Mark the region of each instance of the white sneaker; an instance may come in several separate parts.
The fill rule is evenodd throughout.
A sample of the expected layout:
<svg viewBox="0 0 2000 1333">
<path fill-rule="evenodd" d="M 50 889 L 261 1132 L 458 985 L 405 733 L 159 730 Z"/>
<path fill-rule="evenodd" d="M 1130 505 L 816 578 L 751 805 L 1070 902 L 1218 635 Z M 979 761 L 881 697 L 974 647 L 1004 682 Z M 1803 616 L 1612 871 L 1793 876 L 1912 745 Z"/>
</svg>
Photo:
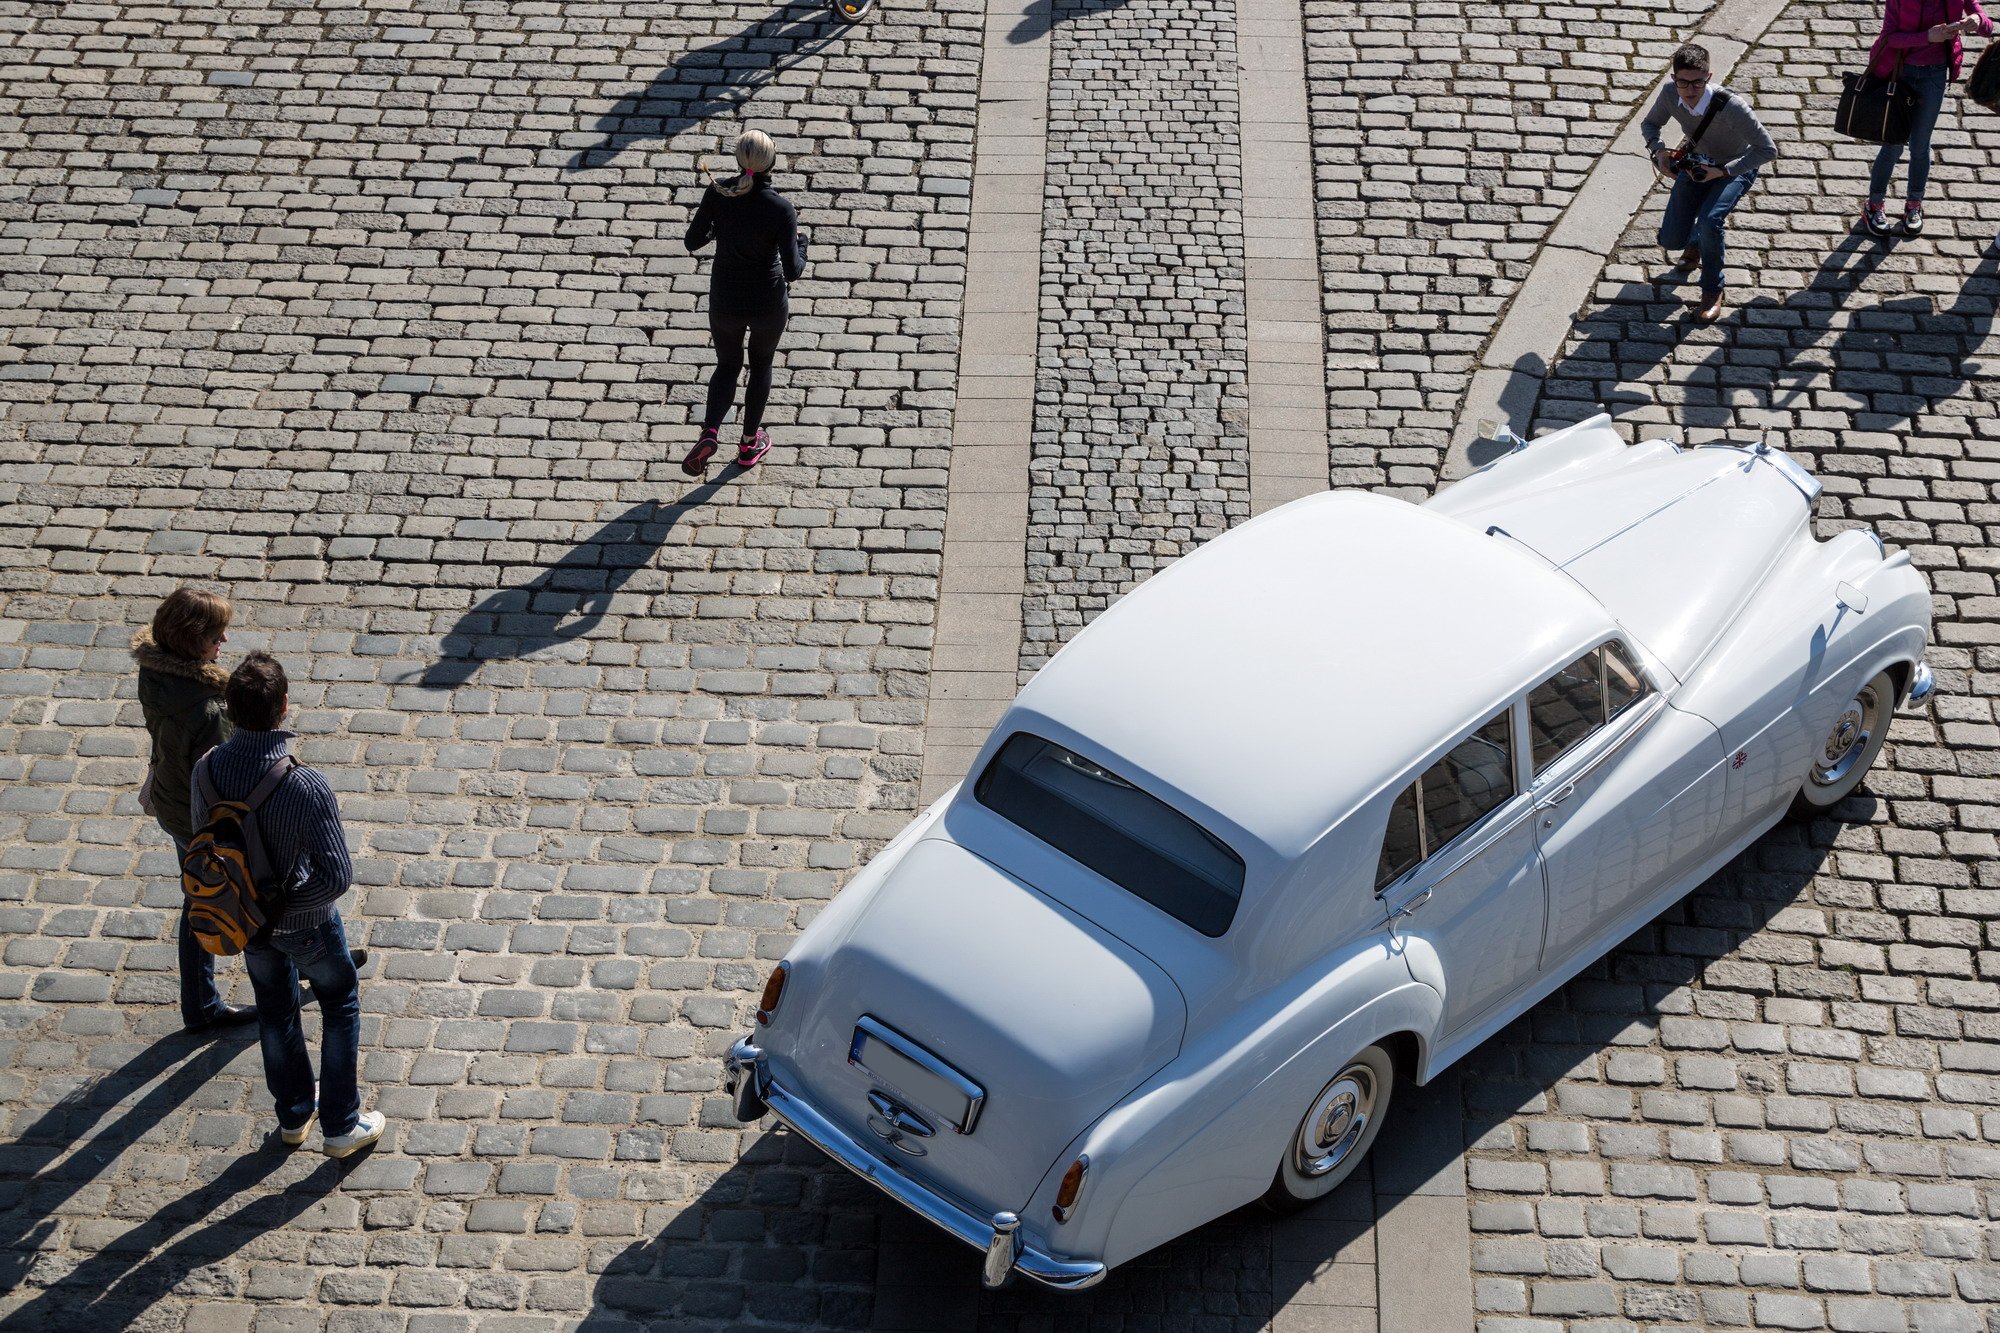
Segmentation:
<svg viewBox="0 0 2000 1333">
<path fill-rule="evenodd" d="M 386 1126 L 386 1118 L 380 1112 L 364 1112 L 359 1117 L 353 1129 L 342 1135 L 329 1135 L 323 1141 L 323 1151 L 330 1157 L 343 1158 L 371 1145 L 380 1139 Z"/>
<path fill-rule="evenodd" d="M 314 1112 L 309 1115 L 307 1121 L 295 1128 L 281 1128 L 281 1139 L 286 1146 L 295 1147 L 301 1146 L 307 1138 L 316 1115 L 316 1107 Z"/>
</svg>

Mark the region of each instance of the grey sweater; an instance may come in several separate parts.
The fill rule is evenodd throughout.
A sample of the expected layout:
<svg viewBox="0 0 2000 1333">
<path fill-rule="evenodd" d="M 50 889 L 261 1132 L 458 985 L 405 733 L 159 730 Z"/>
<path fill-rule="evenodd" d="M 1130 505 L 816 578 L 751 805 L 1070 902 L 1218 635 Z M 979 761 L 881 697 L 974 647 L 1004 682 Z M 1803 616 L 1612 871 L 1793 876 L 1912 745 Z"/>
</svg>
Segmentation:
<svg viewBox="0 0 2000 1333">
<path fill-rule="evenodd" d="M 1738 175 L 1763 167 L 1776 159 L 1778 153 L 1770 135 L 1742 96 L 1732 93 L 1723 107 L 1717 112 L 1701 141 L 1693 145 L 1695 151 L 1715 161 L 1728 175 Z M 1685 134 L 1692 134 L 1702 118 L 1688 110 L 1670 81 L 1661 88 L 1640 125 L 1648 153 L 1656 153 L 1664 147 L 1660 133 L 1671 116 Z M 1715 85 L 1718 94 L 1722 85 Z"/>
</svg>

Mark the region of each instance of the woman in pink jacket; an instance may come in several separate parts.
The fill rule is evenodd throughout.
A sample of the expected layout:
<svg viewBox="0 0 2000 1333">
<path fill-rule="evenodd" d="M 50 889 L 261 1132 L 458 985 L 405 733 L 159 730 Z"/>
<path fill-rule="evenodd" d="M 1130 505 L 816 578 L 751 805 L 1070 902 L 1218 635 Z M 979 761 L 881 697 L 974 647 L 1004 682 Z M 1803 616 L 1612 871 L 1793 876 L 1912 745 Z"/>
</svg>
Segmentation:
<svg viewBox="0 0 2000 1333">
<path fill-rule="evenodd" d="M 1902 83 L 1916 91 L 1918 100 L 1908 141 L 1911 158 L 1902 230 L 1908 236 L 1920 235 L 1923 226 L 1922 205 L 1930 168 L 1930 141 L 1948 84 L 1959 77 L 1963 61 L 1963 36 L 1975 33 L 1991 36 L 1994 26 L 1978 0 L 1886 0 L 1882 30 L 1872 49 L 1869 72 L 1883 78 L 1897 73 Z M 1882 237 L 1894 230 L 1884 210 L 1888 187 L 1903 145 L 1883 144 L 1874 161 L 1862 222 L 1870 233 Z"/>
</svg>

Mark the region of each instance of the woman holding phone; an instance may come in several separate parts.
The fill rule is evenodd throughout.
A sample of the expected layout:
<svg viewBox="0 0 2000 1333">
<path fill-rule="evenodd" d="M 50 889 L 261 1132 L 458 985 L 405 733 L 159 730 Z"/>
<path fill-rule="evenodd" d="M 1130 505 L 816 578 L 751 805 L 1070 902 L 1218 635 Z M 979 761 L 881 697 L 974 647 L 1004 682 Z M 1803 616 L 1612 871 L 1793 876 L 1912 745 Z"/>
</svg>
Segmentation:
<svg viewBox="0 0 2000 1333">
<path fill-rule="evenodd" d="M 1882 29 L 1871 51 L 1869 73 L 1882 78 L 1894 77 L 1916 92 L 1917 100 L 1908 142 L 1910 161 L 1902 225 L 1903 235 L 1918 236 L 1924 227 L 1922 204 L 1929 177 L 1931 139 L 1948 84 L 1959 77 L 1963 62 L 1963 36 L 1975 34 L 1991 36 L 1994 24 L 1977 0 L 1886 0 Z M 1888 236 L 1894 229 L 1885 210 L 1890 180 L 1904 145 L 1884 143 L 1874 159 L 1862 222 L 1874 236 Z"/>
<path fill-rule="evenodd" d="M 737 465 L 747 469 L 763 459 L 771 444 L 761 422 L 772 384 L 775 354 L 789 315 L 788 287 L 802 272 L 807 244 L 793 205 L 774 190 L 769 176 L 777 158 L 774 142 L 761 131 L 747 130 L 736 140 L 735 157 L 740 170 L 735 177 L 711 181 L 689 225 L 684 242 L 691 253 L 714 241 L 717 249 L 712 269 L 709 321 L 718 361 L 709 383 L 701 434 L 680 465 L 684 473 L 700 477 L 718 446 L 719 429 L 733 401 L 738 377 L 744 369 L 747 338 L 749 375 L 745 391 Z"/>
</svg>

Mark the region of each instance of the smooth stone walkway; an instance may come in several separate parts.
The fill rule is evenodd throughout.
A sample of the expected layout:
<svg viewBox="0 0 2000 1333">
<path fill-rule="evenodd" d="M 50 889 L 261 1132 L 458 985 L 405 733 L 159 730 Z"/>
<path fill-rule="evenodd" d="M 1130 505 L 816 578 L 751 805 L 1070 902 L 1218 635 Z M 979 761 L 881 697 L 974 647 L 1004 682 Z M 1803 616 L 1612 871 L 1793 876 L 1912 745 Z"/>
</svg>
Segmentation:
<svg viewBox="0 0 2000 1333">
<path fill-rule="evenodd" d="M 958 782 L 1018 687 L 1034 404 L 1051 29 L 1026 20 L 1048 0 L 988 0 L 985 20 L 958 390 L 920 794 L 926 804 Z"/>
</svg>

